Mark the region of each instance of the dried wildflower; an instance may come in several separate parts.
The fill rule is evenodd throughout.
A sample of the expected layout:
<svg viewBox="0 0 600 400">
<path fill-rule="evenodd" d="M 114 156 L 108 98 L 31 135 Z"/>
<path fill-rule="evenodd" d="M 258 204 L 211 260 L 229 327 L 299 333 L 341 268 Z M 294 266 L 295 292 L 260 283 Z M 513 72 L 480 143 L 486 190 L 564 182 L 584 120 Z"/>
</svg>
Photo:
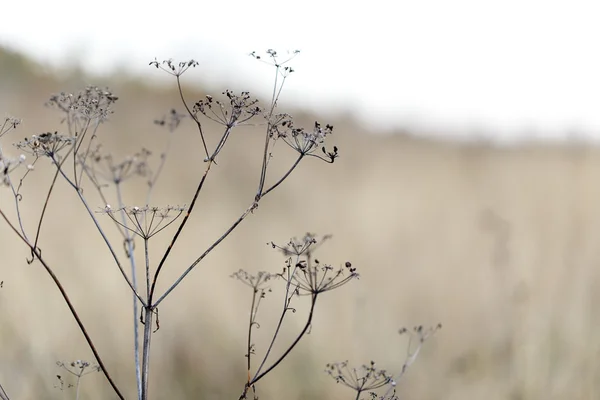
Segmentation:
<svg viewBox="0 0 600 400">
<path fill-rule="evenodd" d="M 85 121 L 96 120 L 102 122 L 113 112 L 111 106 L 119 99 L 107 88 L 100 88 L 96 86 L 88 86 L 77 94 L 62 92 L 58 94 L 52 95 L 46 105 L 56 108 L 65 113 L 74 120 L 81 119 Z"/>
<path fill-rule="evenodd" d="M 90 362 L 83 360 L 77 360 L 66 364 L 60 361 L 56 362 L 57 366 L 61 367 L 74 375 L 80 377 L 87 374 L 100 371 L 102 369 L 96 364 L 91 364 Z"/>
<path fill-rule="evenodd" d="M 174 132 L 181 122 L 186 116 L 185 114 L 179 114 L 175 109 L 171 109 L 168 115 L 164 116 L 160 119 L 154 120 L 154 124 L 161 126 L 166 126 L 170 132 Z"/>
<path fill-rule="evenodd" d="M 269 273 L 265 271 L 260 271 L 255 275 L 253 275 L 244 270 L 241 269 L 233 273 L 230 277 L 234 278 L 257 291 L 268 289 L 268 284 L 272 279 L 276 279 L 280 275 Z"/>
<path fill-rule="evenodd" d="M 339 383 L 341 383 L 357 392 L 357 399 L 363 391 L 364 392 L 378 389 L 389 384 L 387 392 L 382 397 L 374 393 L 369 394 L 371 399 L 388 400 L 397 400 L 396 391 L 397 382 L 404 374 L 416 359 L 423 344 L 428 338 L 441 328 L 441 323 L 436 326 L 428 329 L 426 329 L 421 326 L 414 327 L 412 331 L 405 328 L 399 330 L 399 334 L 409 334 L 410 338 L 408 346 L 405 360 L 399 373 L 395 375 L 389 373 L 385 370 L 380 370 L 375 367 L 375 362 L 371 361 L 368 365 L 364 365 L 358 369 L 348 367 L 348 362 L 327 364 L 326 372 Z M 415 349 L 412 349 L 412 340 L 418 338 L 418 343 Z"/>
<path fill-rule="evenodd" d="M 172 59 L 165 60 L 161 62 L 156 59 L 148 64 L 166 72 L 174 76 L 178 77 L 182 75 L 191 67 L 193 68 L 199 65 L 199 63 L 193 59 L 177 63 Z"/>
<path fill-rule="evenodd" d="M 299 295 L 317 294 L 333 290 L 344 285 L 353 279 L 358 279 L 359 275 L 350 262 L 347 262 L 341 267 L 336 270 L 331 265 L 325 264 L 321 265 L 320 261 L 316 259 L 312 263 L 304 259 L 294 263 L 290 258 L 286 262 L 286 266 L 281 276 L 286 281 L 293 284 L 296 290 Z"/>
<path fill-rule="evenodd" d="M 102 146 L 98 145 L 86 155 L 80 154 L 77 161 L 88 173 L 98 186 L 101 180 L 118 184 L 134 176 L 145 177 L 151 176 L 148 159 L 152 153 L 143 147 L 139 152 L 125 157 L 121 162 L 115 162 L 112 154 L 104 154 L 102 150 Z"/>
<path fill-rule="evenodd" d="M 277 67 L 278 71 L 282 76 L 286 77 L 290 74 L 294 72 L 294 69 L 288 66 L 283 66 L 289 62 L 297 56 L 300 52 L 300 50 L 287 51 L 284 59 L 282 60 L 278 52 L 272 49 L 268 49 L 266 52 L 266 57 L 271 61 L 264 61 L 261 56 L 256 53 L 256 51 L 252 51 L 249 55 L 259 61 L 267 63 Z"/>
<path fill-rule="evenodd" d="M 304 255 L 309 255 L 319 247 L 327 240 L 332 238 L 332 235 L 325 235 L 321 238 L 317 239 L 316 235 L 312 233 L 307 233 L 300 239 L 293 237 L 285 246 L 280 246 L 272 242 L 268 243 L 272 248 L 280 250 L 285 256 L 289 256 L 293 255 L 297 256 Z"/>
<path fill-rule="evenodd" d="M 296 288 L 296 292 L 301 295 L 312 294 L 318 294 L 335 289 L 347 283 L 351 280 L 360 277 L 350 262 L 347 262 L 337 270 L 330 265 L 322 263 L 313 257 L 313 253 L 323 242 L 331 237 L 331 235 L 326 235 L 318 241 L 314 234 L 308 233 L 301 239 L 293 238 L 284 246 L 279 246 L 272 242 L 269 244 L 274 248 L 280 250 L 284 255 L 289 257 L 286 261 L 286 265 L 283 272 L 279 275 L 285 280 Z M 296 256 L 294 261 L 291 256 Z"/>
<path fill-rule="evenodd" d="M 149 239 L 176 221 L 178 217 L 187 210 L 187 208 L 178 206 L 154 207 L 144 206 L 146 207 L 124 207 L 117 209 L 113 209 L 108 203 L 101 212 L 106 214 L 117 224 L 144 239 Z M 120 216 L 121 212 L 125 214 L 132 224 L 132 226 L 127 226 L 120 221 Z"/>
<path fill-rule="evenodd" d="M 73 376 L 74 376 L 77 381 L 76 386 L 70 383 L 66 384 L 66 383 L 62 376 L 59 374 L 56 375 L 59 383 L 54 387 L 64 391 L 65 386 L 66 388 L 79 387 L 79 383 L 80 379 L 89 374 L 102 371 L 101 367 L 97 364 L 92 364 L 89 362 L 82 360 L 78 360 L 66 363 L 59 361 L 55 363 L 59 368 L 63 369 Z"/>
<path fill-rule="evenodd" d="M 367 364 L 365 364 L 358 368 L 348 367 L 348 361 L 343 362 L 339 362 L 327 364 L 326 371 L 330 376 L 336 380 L 336 383 L 340 383 L 356 391 L 358 395 L 362 393 L 378 389 L 391 383 L 393 378 L 386 370 L 376 368 L 374 360 Z"/>
<path fill-rule="evenodd" d="M 403 369 L 402 373 L 414 360 L 418 354 L 423 343 L 440 329 L 442 328 L 442 324 L 438 324 L 433 327 L 425 328 L 421 325 L 415 327 L 411 330 L 405 328 L 401 328 L 398 333 L 401 335 L 405 334 L 409 335 L 409 342 L 407 352 L 407 360 Z M 417 342 L 417 344 L 415 347 L 412 343 Z M 413 346 L 416 348 L 413 351 Z"/>
<path fill-rule="evenodd" d="M 24 163 L 26 159 L 25 155 L 21 155 L 17 158 L 11 158 L 5 157 L 0 154 L 0 185 L 6 186 L 10 186 L 10 178 L 9 174 L 19 167 L 20 165 Z"/>
<path fill-rule="evenodd" d="M 272 138 L 281 139 L 290 147 L 302 155 L 311 155 L 332 163 L 338 156 L 338 149 L 334 145 L 333 152 L 328 152 L 322 145 L 328 136 L 332 134 L 333 130 L 333 126 L 328 124 L 324 127 L 316 121 L 312 130 L 307 130 L 303 128 L 295 128 L 291 119 L 287 119 L 283 117 L 279 116 L 276 123 L 271 123 L 269 133 Z M 319 155 L 314 153 L 320 148 L 326 157 Z"/>
<path fill-rule="evenodd" d="M 5 117 L 4 121 L 3 122 L 1 127 L 0 125 L 0 137 L 4 136 L 6 134 L 12 130 L 17 128 L 17 127 L 22 121 L 19 119 L 11 117 Z"/>
<path fill-rule="evenodd" d="M 236 95 L 233 91 L 227 90 L 221 94 L 226 96 L 229 100 L 225 101 L 216 100 L 211 96 L 206 95 L 206 98 L 195 103 L 193 107 L 194 116 L 200 113 L 216 123 L 230 127 L 242 124 L 246 122 L 255 116 L 264 112 L 257 104 L 258 100 L 250 97 L 249 92 L 242 91 L 240 95 Z"/>
<path fill-rule="evenodd" d="M 71 146 L 75 143 L 75 138 L 55 133 L 47 132 L 27 138 L 15 144 L 15 146 L 19 149 L 37 157 L 46 156 L 56 160 L 58 160 L 60 151 Z"/>
</svg>

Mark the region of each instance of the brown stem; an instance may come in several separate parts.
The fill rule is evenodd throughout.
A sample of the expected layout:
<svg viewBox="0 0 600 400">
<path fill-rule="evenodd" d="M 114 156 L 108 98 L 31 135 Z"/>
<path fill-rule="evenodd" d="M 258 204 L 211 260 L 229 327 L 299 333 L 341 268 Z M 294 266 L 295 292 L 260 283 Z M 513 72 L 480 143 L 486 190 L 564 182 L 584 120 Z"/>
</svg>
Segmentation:
<svg viewBox="0 0 600 400">
<path fill-rule="evenodd" d="M 58 278 L 50 267 L 41 256 L 38 250 L 23 236 L 18 231 L 12 223 L 8 219 L 2 210 L 0 210 L 0 214 L 10 227 L 17 235 L 30 249 L 43 266 L 60 292 L 71 313 L 75 319 L 89 346 L 97 361 L 99 366 L 115 392 L 120 399 L 124 400 L 124 397 L 121 393 L 113 380 L 107 370 L 96 348 L 83 323 L 75 309 L 63 286 Z"/>
</svg>

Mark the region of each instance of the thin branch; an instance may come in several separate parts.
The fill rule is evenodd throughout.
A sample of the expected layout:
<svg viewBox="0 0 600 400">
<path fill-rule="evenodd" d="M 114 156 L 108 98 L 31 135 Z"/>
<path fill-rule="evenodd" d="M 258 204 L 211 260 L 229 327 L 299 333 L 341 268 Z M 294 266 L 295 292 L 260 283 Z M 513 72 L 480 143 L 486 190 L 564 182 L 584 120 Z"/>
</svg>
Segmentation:
<svg viewBox="0 0 600 400">
<path fill-rule="evenodd" d="M 180 75 L 176 75 L 176 79 L 180 96 L 181 99 L 183 104 L 191 118 L 196 122 L 201 138 L 207 159 L 209 156 L 209 154 L 205 140 L 201 124 L 197 118 L 195 114 L 193 114 L 186 102 L 183 93 L 180 80 Z"/>
<path fill-rule="evenodd" d="M 41 231 L 41 228 L 46 211 L 49 204 L 50 197 L 52 193 L 59 175 L 60 166 L 56 171 L 53 178 L 45 200 L 40 217 L 39 219 L 35 237 L 34 247 L 38 247 L 39 240 Z M 61 166 L 66 159 L 66 156 L 61 163 Z"/>
<path fill-rule="evenodd" d="M 172 239 L 159 264 L 153 278 L 151 288 L 148 299 L 148 305 L 152 305 L 152 300 L 153 298 L 158 277 L 166 260 L 188 220 L 194 207 L 200 192 L 206 180 L 209 171 L 214 161 L 209 159 L 207 167 L 200 181 L 186 214 Z M 154 306 L 152 307 L 156 307 L 158 305 L 158 301 Z"/>
<path fill-rule="evenodd" d="M 292 166 L 282 177 L 281 179 L 280 179 L 268 189 L 260 194 L 260 197 L 264 197 L 266 195 L 281 184 L 293 171 L 304 157 L 304 154 L 301 153 Z"/>
<path fill-rule="evenodd" d="M 7 394 L 3 388 L 1 384 L 0 385 L 0 400 L 10 400 L 9 396 Z"/>
<path fill-rule="evenodd" d="M 132 294 L 133 336 L 134 334 L 134 360 L 136 375 L 136 380 L 138 392 L 138 398 L 141 399 L 142 386 L 141 377 L 140 349 L 139 344 L 139 328 L 137 316 L 138 314 L 138 300 L 134 294 Z M 124 229 L 122 232 L 124 236 L 127 248 L 127 252 L 131 266 L 132 284 L 136 291 L 138 287 L 137 282 L 137 269 L 134 254 L 133 239 L 128 230 Z M 121 208 L 121 214 L 124 225 L 126 223 L 126 211 L 121 207 L 124 207 L 120 183 L 115 183 L 118 203 Z M 102 194 L 99 186 L 97 186 L 101 194 Z"/>
<path fill-rule="evenodd" d="M 258 203 L 253 203 L 234 223 L 222 236 L 218 239 L 200 256 L 189 266 L 186 270 L 164 293 L 151 307 L 156 307 L 172 292 L 200 261 L 201 261 L 216 247 L 258 206 Z M 156 282 L 155 280 L 153 283 L 153 289 Z"/>
<path fill-rule="evenodd" d="M 84 325 L 60 281 L 53 271 L 41 256 L 41 254 L 16 228 L 9 220 L 2 210 L 0 208 L 0 214 L 9 226 L 15 233 L 30 249 L 43 266 L 46 271 L 49 275 L 60 292 L 71 313 L 75 319 L 89 346 L 105 376 L 115 392 L 120 399 L 124 400 L 124 397 L 121 393 L 113 380 L 107 370 L 95 346 Z"/>
<path fill-rule="evenodd" d="M 93 222 L 108 248 L 122 275 L 133 292 L 141 303 L 145 306 L 147 303 L 142 298 L 138 292 L 125 272 L 111 244 L 103 230 L 100 225 L 99 222 L 90 208 L 82 192 L 66 175 L 62 169 L 58 169 L 61 173 L 61 174 L 70 185 L 74 188 L 80 199 L 87 211 Z"/>
<path fill-rule="evenodd" d="M 250 387 L 261 379 L 281 363 L 299 342 L 309 329 L 311 325 L 317 298 L 318 294 L 314 293 L 316 294 L 312 294 L 311 305 L 309 316 L 305 325 L 301 332 L 287 350 L 267 369 L 262 373 L 258 374 L 254 377 L 250 383 Z"/>
</svg>

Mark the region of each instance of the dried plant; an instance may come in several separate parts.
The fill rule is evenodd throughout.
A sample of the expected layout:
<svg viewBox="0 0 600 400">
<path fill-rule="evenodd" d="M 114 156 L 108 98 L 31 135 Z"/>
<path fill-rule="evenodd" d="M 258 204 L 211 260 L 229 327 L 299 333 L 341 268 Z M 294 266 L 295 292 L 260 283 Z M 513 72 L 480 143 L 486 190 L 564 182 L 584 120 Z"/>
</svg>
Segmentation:
<svg viewBox="0 0 600 400">
<path fill-rule="evenodd" d="M 273 248 L 279 249 L 286 258 L 284 270 L 278 274 L 271 274 L 267 272 L 259 272 L 256 276 L 241 270 L 231 275 L 252 289 L 252 296 L 246 353 L 248 378 L 240 399 L 246 399 L 250 388 L 256 398 L 256 383 L 268 374 L 284 360 L 310 329 L 319 295 L 331 290 L 338 288 L 359 276 L 349 262 L 332 274 L 333 267 L 322 264 L 314 256 L 314 252 L 320 243 L 330 237 L 329 234 L 319 241 L 314 234 L 306 234 L 302 240 L 292 239 L 284 246 L 279 246 L 272 242 L 270 244 Z M 260 328 L 257 317 L 261 302 L 271 290 L 270 286 L 276 277 L 284 284 L 283 307 L 277 324 L 271 336 L 269 345 L 254 372 L 252 372 L 252 359 L 256 354 L 256 349 L 252 339 L 253 328 Z M 310 296 L 310 308 L 304 325 L 296 337 L 280 355 L 273 357 L 274 361 L 268 362 L 285 319 L 291 312 L 295 312 L 292 302 L 295 298 L 303 295 Z"/>
<path fill-rule="evenodd" d="M 399 379 L 404 376 L 407 370 L 415 361 L 425 341 L 433 335 L 437 330 L 441 329 L 441 323 L 433 327 L 427 329 L 422 326 L 415 327 L 411 330 L 404 328 L 399 329 L 399 335 L 409 334 L 409 341 L 404 359 L 400 368 L 397 374 L 393 374 L 384 369 L 378 369 L 374 361 L 364 364 L 358 368 L 353 367 L 349 367 L 348 361 L 331 363 L 326 365 L 326 372 L 338 383 L 340 383 L 356 392 L 355 397 L 356 400 L 360 399 L 363 393 L 367 393 L 372 399 L 391 400 L 397 400 L 396 389 Z M 376 394 L 376 390 L 387 387 L 386 392 L 382 395 Z"/>
<path fill-rule="evenodd" d="M 77 93 L 62 93 L 51 96 L 47 105 L 58 111 L 64 128 L 60 131 L 35 134 L 14 144 L 21 154 L 18 158 L 6 157 L 0 142 L 0 178 L 2 185 L 12 190 L 16 219 L 10 219 L 6 204 L 0 205 L 0 217 L 29 249 L 28 263 L 39 263 L 52 279 L 77 323 L 95 358 L 97 366 L 81 361 L 58 365 L 77 377 L 77 389 L 82 376 L 93 370 L 101 371 L 119 399 L 125 398 L 114 377 L 109 371 L 59 278 L 55 274 L 50 261 L 42 253 L 43 240 L 41 234 L 49 204 L 52 200 L 57 180 L 62 179 L 80 202 L 98 234 L 92 239 L 102 242 L 131 292 L 131 302 L 137 395 L 138 400 L 149 399 L 149 389 L 152 335 L 159 329 L 159 306 L 202 261 L 259 207 L 261 200 L 285 181 L 305 158 L 332 163 L 339 157 L 338 148 L 326 149 L 326 143 L 333 132 L 333 125 L 316 123 L 309 128 L 296 127 L 290 114 L 276 112 L 284 83 L 294 71 L 288 64 L 297 54 L 297 50 L 284 59 L 276 51 L 268 50 L 265 59 L 254 51 L 251 56 L 272 66 L 275 72 L 271 102 L 264 107 L 247 92 L 224 91 L 219 98 L 211 96 L 189 102 L 184 93 L 181 76 L 200 65 L 197 61 L 152 61 L 149 65 L 174 76 L 184 113 L 173 110 L 153 122 L 171 133 L 158 161 L 152 159 L 153 152 L 145 148 L 122 159 L 117 159 L 101 144 L 102 124 L 109 119 L 119 98 L 107 88 L 89 86 Z M 240 397 L 245 399 L 251 390 L 256 398 L 257 383 L 283 361 L 311 328 L 317 300 L 322 295 L 358 278 L 356 270 L 349 261 L 338 267 L 323 263 L 314 257 L 314 252 L 329 236 L 320 239 L 308 233 L 301 239 L 293 239 L 284 246 L 269 243 L 286 257 L 283 271 L 276 274 L 261 272 L 254 275 L 241 270 L 232 275 L 252 290 L 246 354 L 248 376 Z M 198 252 L 184 271 L 162 291 L 157 286 L 166 264 L 197 205 L 197 200 L 211 171 L 217 164 L 217 158 L 233 137 L 231 132 L 246 123 L 264 126 L 264 145 L 260 154 L 261 164 L 256 177 L 256 189 L 249 195 L 246 210 L 205 249 Z M 183 206 L 152 206 L 152 194 L 167 162 L 173 132 L 189 121 L 197 131 L 203 154 L 204 170 L 198 174 L 195 189 Z M 259 327 L 258 314 L 260 305 L 275 284 L 283 286 L 282 312 L 267 347 L 259 357 L 253 339 L 254 330 Z M 24 198 L 21 189 L 35 169 L 50 169 L 52 174 L 39 215 L 26 215 L 20 207 Z M 285 320 L 294 309 L 291 304 L 301 297 L 310 299 L 309 311 L 302 329 L 281 354 L 274 354 L 274 344 Z M 277 176 L 268 170 L 276 141 L 282 141 L 297 153 L 285 172 Z M 148 189 L 136 207 L 123 202 L 126 184 L 134 179 L 144 179 Z M 160 236 L 165 250 L 157 262 L 151 262 L 149 254 L 155 238 Z M 4 139 L 21 121 L 7 117 L 0 129 L 0 138 Z M 204 122 L 217 123 L 221 130 L 216 140 L 211 141 L 204 131 Z M 121 256 L 120 244 L 110 240 L 106 229 L 115 229 L 121 237 L 125 258 Z M 99 195 L 103 204 L 91 205 L 87 195 L 90 189 Z M 139 260 L 133 251 L 138 240 L 143 244 L 143 255 Z M 36 229 L 32 231 L 26 229 L 25 219 L 35 221 Z M 165 227 L 174 227 L 172 236 L 164 237 Z M 381 380 L 384 373 L 371 370 L 370 374 Z M 338 367 L 338 381 L 347 383 Z M 0 385 L 0 398 L 9 398 Z M 33 161 L 21 169 L 29 156 Z M 142 283 L 137 280 L 138 271 L 144 278 Z M 35 182 L 41 188 L 45 183 Z"/>
<path fill-rule="evenodd" d="M 96 372 L 100 372 L 101 370 L 99 366 L 83 360 L 77 360 L 66 364 L 63 362 L 59 361 L 55 364 L 70 375 L 75 378 L 75 384 L 67 383 L 62 375 L 58 374 L 56 376 L 58 383 L 57 389 L 63 390 L 66 388 L 70 388 L 75 387 L 75 398 L 78 400 L 80 395 L 80 389 L 81 379 L 85 376 Z"/>
</svg>

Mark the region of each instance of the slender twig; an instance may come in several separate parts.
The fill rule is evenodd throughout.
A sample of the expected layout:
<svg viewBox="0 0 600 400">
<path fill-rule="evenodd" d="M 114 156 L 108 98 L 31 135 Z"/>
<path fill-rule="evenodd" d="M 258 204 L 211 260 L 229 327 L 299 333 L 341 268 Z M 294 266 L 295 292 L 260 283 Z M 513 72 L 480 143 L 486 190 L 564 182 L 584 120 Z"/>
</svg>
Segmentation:
<svg viewBox="0 0 600 400">
<path fill-rule="evenodd" d="M 275 79 L 274 81 L 272 97 L 270 108 L 268 116 L 268 120 L 265 138 L 265 142 L 262 161 L 260 178 L 256 196 L 256 202 L 264 195 L 263 190 L 266 179 L 268 159 L 268 150 L 271 137 L 272 123 L 271 124 L 273 113 L 275 109 L 285 81 L 285 77 L 284 75 L 283 80 L 277 92 L 278 85 L 277 80 L 278 82 L 279 70 L 280 66 L 276 65 Z"/>
<path fill-rule="evenodd" d="M 252 329 L 255 323 L 255 319 L 257 310 L 255 312 L 255 306 L 257 298 L 257 294 L 259 293 L 259 289 L 253 287 L 253 293 L 251 305 L 250 318 L 248 327 L 247 348 L 247 366 L 248 378 L 247 382 L 250 382 L 251 358 L 252 352 L 253 354 L 252 347 Z"/>
<path fill-rule="evenodd" d="M 10 400 L 9 396 L 7 394 L 1 384 L 0 385 L 0 400 Z"/>
<path fill-rule="evenodd" d="M 279 180 L 266 190 L 260 194 L 260 198 L 265 196 L 270 192 L 281 184 L 293 171 L 304 157 L 304 154 L 301 153 L 292 166 Z"/>
<path fill-rule="evenodd" d="M 148 190 L 146 196 L 146 205 L 149 205 L 154 188 L 163 170 L 164 166 L 166 162 L 167 156 L 171 148 L 172 142 L 173 131 L 170 131 L 167 141 L 166 148 L 160 156 L 160 162 L 156 172 L 148 181 Z"/>
<path fill-rule="evenodd" d="M 136 375 L 136 380 L 138 391 L 138 399 L 141 399 L 142 386 L 141 377 L 140 351 L 139 342 L 138 306 L 138 300 L 134 294 L 132 294 L 132 313 L 133 319 L 134 353 L 134 359 Z M 130 233 L 127 229 L 123 229 L 122 232 L 124 236 L 131 267 L 132 284 L 135 290 L 138 290 L 137 279 L 137 271 L 133 246 L 133 239 Z M 121 213 L 123 224 L 126 224 L 126 212 L 122 207 L 124 206 L 122 196 L 121 187 L 120 183 L 115 183 L 118 203 L 121 209 Z"/>
<path fill-rule="evenodd" d="M 39 219 L 35 237 L 34 247 L 38 247 L 39 240 L 41 231 L 41 227 L 44 219 L 45 213 L 49 204 L 49 201 L 57 180 L 59 173 L 60 165 L 55 172 L 44 203 L 41 214 Z M 61 167 L 66 159 L 66 155 L 61 162 Z"/>
<path fill-rule="evenodd" d="M 257 206 L 258 203 L 253 203 L 230 227 L 222 236 L 218 239 L 200 256 L 196 259 L 164 293 L 152 306 L 155 307 L 159 305 L 181 282 L 191 271 L 202 260 L 216 247 L 248 216 Z M 156 282 L 156 279 L 153 283 L 153 289 Z"/>
<path fill-rule="evenodd" d="M 125 272 L 108 238 L 101 227 L 97 219 L 88 204 L 80 188 L 75 185 L 64 172 L 61 168 L 59 170 L 65 179 L 75 190 L 93 222 L 108 248 L 112 256 L 122 275 L 133 292 L 138 299 L 144 306 L 147 304 L 140 295 Z"/>
<path fill-rule="evenodd" d="M 250 383 L 250 386 L 253 385 L 261 379 L 281 363 L 299 342 L 309 329 L 311 325 L 317 298 L 318 294 L 316 293 L 311 295 L 311 306 L 308 318 L 306 323 L 304 327 L 300 333 L 294 341 L 282 355 L 268 368 L 263 372 L 259 374 L 257 373 Z"/>
<path fill-rule="evenodd" d="M 187 275 L 201 261 L 236 228 L 244 219 L 258 207 L 258 202 L 256 201 L 250 206 L 244 212 L 230 227 L 222 236 L 218 239 L 200 256 L 187 268 L 184 272 L 165 292 L 152 306 L 158 306 L 164 299 Z M 291 173 L 296 168 L 303 156 L 304 155 L 300 155 L 293 165 L 282 178 L 266 191 L 259 196 L 260 199 L 270 192 L 276 187 L 280 185 Z M 163 262 L 162 260 L 157 270 L 153 284 L 153 289 L 150 296 L 154 296 L 154 287 L 156 283 L 156 279 Z M 183 223 L 189 215 L 190 210 L 184 219 Z M 170 251 L 172 245 L 170 245 L 167 251 Z M 202 185 L 205 175 L 201 183 Z"/>
<path fill-rule="evenodd" d="M 51 268 L 41 256 L 41 253 L 22 235 L 10 221 L 2 210 L 0 208 L 0 214 L 9 226 L 21 240 L 25 243 L 40 262 L 53 281 L 60 292 L 71 313 L 75 319 L 90 348 L 105 376 L 115 392 L 120 399 L 125 399 L 108 372 L 96 348 L 83 323 L 73 305 L 62 284 Z"/>
<path fill-rule="evenodd" d="M 181 100 L 188 113 L 192 119 L 196 122 L 201 138 L 206 156 L 208 159 L 209 155 L 208 150 L 202 129 L 201 124 L 194 113 L 190 109 L 185 100 L 180 80 L 180 75 L 176 75 L 176 79 Z"/>
<path fill-rule="evenodd" d="M 153 314 L 154 312 L 152 307 L 148 306 L 144 306 L 144 326 L 142 360 L 142 399 L 148 399 L 149 374 L 151 341 L 152 331 Z"/>
<path fill-rule="evenodd" d="M 229 137 L 230 134 L 233 127 L 234 126 L 227 126 L 227 127 L 218 144 L 215 150 L 211 156 L 210 155 L 210 159 L 214 161 L 216 157 L 220 152 L 225 145 L 226 142 Z"/>
<path fill-rule="evenodd" d="M 263 358 L 261 363 L 257 369 L 255 376 L 261 371 L 265 364 L 273 348 L 275 342 L 278 336 L 284 321 L 286 315 L 290 308 L 291 301 L 296 289 L 292 290 L 292 281 L 289 277 L 286 281 L 286 290 L 285 294 L 284 299 L 283 309 L 277 325 L 271 339 L 271 341 Z M 291 273 L 289 268 L 288 271 L 288 275 L 293 276 L 296 272 L 297 268 L 295 266 Z M 294 264 L 298 266 L 298 263 Z"/>
<path fill-rule="evenodd" d="M 174 245 L 182 231 L 188 220 L 194 207 L 199 194 L 203 187 L 213 162 L 213 161 L 209 159 L 207 167 L 199 183 L 191 203 L 184 217 L 160 262 L 159 263 L 156 271 L 153 278 L 150 292 L 148 298 L 148 305 L 152 305 L 152 301 L 154 294 L 157 281 L 162 268 Z M 159 302 L 158 302 L 153 306 L 157 306 Z"/>
</svg>

